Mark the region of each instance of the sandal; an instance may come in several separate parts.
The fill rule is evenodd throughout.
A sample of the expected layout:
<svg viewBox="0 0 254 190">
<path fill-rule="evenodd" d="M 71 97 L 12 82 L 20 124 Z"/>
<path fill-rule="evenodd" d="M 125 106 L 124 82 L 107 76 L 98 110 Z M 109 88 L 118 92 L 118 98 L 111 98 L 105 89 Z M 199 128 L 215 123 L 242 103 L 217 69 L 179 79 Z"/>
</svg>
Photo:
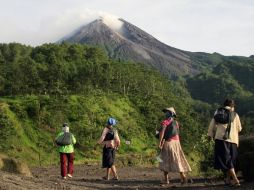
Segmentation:
<svg viewBox="0 0 254 190">
<path fill-rule="evenodd" d="M 117 177 L 113 177 L 112 180 L 119 180 L 119 178 Z"/>
<path fill-rule="evenodd" d="M 107 180 L 109 180 L 109 178 L 105 176 L 103 177 L 102 178 L 102 179 Z"/>
<path fill-rule="evenodd" d="M 236 182 L 231 182 L 230 185 L 232 187 L 237 187 L 241 186 L 240 182 L 238 181 Z"/>
</svg>

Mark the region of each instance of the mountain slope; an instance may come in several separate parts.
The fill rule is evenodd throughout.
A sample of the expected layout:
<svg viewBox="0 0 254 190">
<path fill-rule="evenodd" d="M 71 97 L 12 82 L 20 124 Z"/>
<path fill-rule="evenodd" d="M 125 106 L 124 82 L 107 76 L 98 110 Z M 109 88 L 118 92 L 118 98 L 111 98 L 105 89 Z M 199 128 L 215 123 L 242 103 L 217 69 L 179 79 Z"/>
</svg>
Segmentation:
<svg viewBox="0 0 254 190">
<path fill-rule="evenodd" d="M 101 149 L 94 150 L 94 146 L 101 134 L 106 119 L 111 116 L 118 120 L 117 128 L 121 137 L 122 143 L 119 154 L 140 154 L 145 161 L 144 156 L 148 155 L 151 160 L 155 157 L 156 152 L 154 147 L 158 140 L 154 138 L 155 129 L 159 127 L 160 121 L 164 118 L 161 110 L 166 106 L 174 106 L 178 113 L 178 117 L 181 122 L 182 130 L 181 129 L 182 144 L 187 154 L 197 143 L 196 139 L 200 139 L 203 129 L 201 124 L 207 120 L 190 107 L 193 103 L 185 89 L 171 81 L 169 81 L 158 72 L 134 63 L 114 61 L 107 59 L 100 49 L 78 44 L 45 44 L 41 46 L 32 48 L 17 44 L 9 44 L 0 45 L 0 54 L 3 58 L 0 62 L 1 73 L 0 100 L 0 150 L 9 156 L 26 160 L 32 165 L 39 165 L 56 163 L 57 152 L 54 143 L 55 136 L 61 129 L 62 123 L 68 122 L 78 142 L 75 153 L 76 160 L 89 159 L 99 159 Z M 131 141 L 130 145 L 123 142 Z M 192 153 L 188 157 L 192 157 Z"/>
<path fill-rule="evenodd" d="M 202 73 L 193 77 L 187 77 L 186 82 L 186 86 L 188 90 L 191 94 L 192 98 L 206 102 L 211 104 L 216 103 L 221 104 L 225 98 L 230 97 L 236 100 L 238 106 L 238 110 L 242 115 L 247 114 L 253 112 L 254 98 L 254 83 L 253 85 L 254 77 L 253 73 L 254 71 L 254 62 L 249 58 L 243 58 L 240 60 L 237 59 L 228 57 L 228 60 L 221 63 L 214 67 L 211 71 L 207 71 L 206 73 Z"/>
<path fill-rule="evenodd" d="M 66 42 L 87 44 L 98 45 L 103 47 L 108 53 L 109 57 L 116 59 L 125 60 L 130 60 L 136 62 L 140 62 L 158 69 L 161 72 L 168 76 L 174 77 L 175 76 L 182 76 L 187 74 L 190 75 L 194 75 L 200 72 L 200 66 L 192 60 L 191 61 L 190 56 L 188 53 L 169 46 L 159 41 L 152 36 L 133 25 L 122 19 L 120 19 L 113 21 L 109 21 L 103 18 L 101 18 L 96 20 L 91 23 L 80 28 L 72 34 L 60 40 L 59 42 Z"/>
</svg>

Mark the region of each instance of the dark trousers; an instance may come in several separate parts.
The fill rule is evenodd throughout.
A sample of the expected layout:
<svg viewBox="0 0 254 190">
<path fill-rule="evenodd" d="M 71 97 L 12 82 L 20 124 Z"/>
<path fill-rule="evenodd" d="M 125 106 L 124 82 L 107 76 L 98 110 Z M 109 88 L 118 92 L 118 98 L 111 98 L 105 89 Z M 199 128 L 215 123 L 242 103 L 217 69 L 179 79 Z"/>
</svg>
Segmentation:
<svg viewBox="0 0 254 190">
<path fill-rule="evenodd" d="M 216 138 L 215 143 L 215 161 L 214 165 L 215 169 L 219 169 L 223 171 L 224 172 L 228 171 L 230 169 L 234 168 L 236 164 L 236 159 L 238 154 L 237 150 L 237 146 L 236 144 L 221 140 L 217 140 Z"/>
<path fill-rule="evenodd" d="M 66 177 L 67 174 L 69 174 L 73 175 L 73 171 L 74 167 L 73 168 L 74 160 L 74 153 L 60 153 L 60 157 L 61 169 L 61 175 L 62 177 Z"/>
</svg>

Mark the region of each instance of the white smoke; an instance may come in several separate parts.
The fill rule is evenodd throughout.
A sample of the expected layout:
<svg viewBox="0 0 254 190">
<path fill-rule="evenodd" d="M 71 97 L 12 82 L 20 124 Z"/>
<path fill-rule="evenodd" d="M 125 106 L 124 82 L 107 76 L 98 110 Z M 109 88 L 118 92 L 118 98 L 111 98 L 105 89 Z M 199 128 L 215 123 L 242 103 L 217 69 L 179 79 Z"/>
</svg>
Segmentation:
<svg viewBox="0 0 254 190">
<path fill-rule="evenodd" d="M 119 33 L 123 32 L 122 31 L 123 22 L 121 20 L 120 21 L 118 16 L 117 18 L 117 16 L 105 13 L 101 15 L 101 18 L 104 23 L 113 30 Z"/>
<path fill-rule="evenodd" d="M 58 36 L 58 41 L 59 39 L 59 34 L 61 38 L 64 37 L 63 39 L 67 38 L 73 35 L 76 31 L 76 29 L 80 28 L 80 27 L 90 23 L 91 22 L 97 19 L 98 19 L 102 20 L 104 24 L 105 24 L 114 31 L 120 35 L 124 36 L 125 33 L 122 26 L 123 26 L 124 23 L 122 22 L 118 16 L 114 15 L 104 12 L 96 12 L 88 10 L 87 9 L 86 14 L 79 14 L 75 16 L 76 18 L 76 23 L 72 23 L 72 26 L 68 25 L 63 25 L 63 27 L 62 29 L 58 29 L 57 31 L 61 31 L 61 34 L 57 33 L 56 32 L 56 36 Z M 64 20 L 66 21 L 60 22 L 63 23 L 68 23 L 68 21 Z"/>
<path fill-rule="evenodd" d="M 102 18 L 103 22 L 115 31 L 121 33 L 121 27 L 123 23 L 119 20 L 117 16 L 101 11 L 94 11 L 87 9 L 80 8 L 78 9 L 70 9 L 66 11 L 55 13 L 42 18 L 35 24 L 31 27 L 28 22 L 24 25 L 18 24 L 16 22 L 16 27 L 14 22 L 7 23 L 4 25 L 12 26 L 13 30 L 3 31 L 1 32 L 12 37 L 10 39 L 6 39 L 0 40 L 2 42 L 16 42 L 34 46 L 40 45 L 44 43 L 53 43 L 70 34 L 78 28 L 87 24 L 97 19 Z M 12 27 L 8 27 L 9 30 Z"/>
<path fill-rule="evenodd" d="M 112 0 L 75 0 L 71 1 L 67 0 L 60 0 L 56 1 L 48 0 L 26 0 L 22 1 L 18 0 L 10 0 L 8 1 L 0 0 L 1 4 L 0 9 L 0 23 L 1 27 L 0 34 L 0 43 L 17 42 L 32 45 L 38 45 L 49 42 L 54 42 L 71 33 L 79 27 L 99 18 L 109 14 L 103 12 L 91 10 L 105 10 L 118 15 L 122 18 L 132 23 L 161 41 L 174 47 L 192 51 L 218 52 L 229 55 L 250 55 L 254 53 L 253 49 L 254 39 L 252 33 L 254 33 L 254 23 L 253 25 L 254 13 L 253 9 L 254 5 L 254 0 L 235 1 L 229 0 L 199 0 L 194 2 L 189 0 L 180 0 L 160 1 L 144 0 L 136 1 L 130 0 L 126 1 Z M 128 31 L 121 31 L 121 22 L 113 16 L 106 16 L 105 23 L 113 29 L 122 35 L 128 36 Z"/>
<path fill-rule="evenodd" d="M 97 19 L 102 19 L 103 22 L 109 27 L 113 30 L 121 35 L 123 34 L 122 25 L 123 27 L 123 22 L 116 16 L 105 12 L 99 11 L 94 11 L 87 9 L 83 10 L 76 10 L 65 12 L 54 17 L 45 19 L 42 23 L 40 28 L 39 31 L 44 31 L 44 32 L 40 33 L 41 37 L 39 38 L 42 39 L 41 43 L 50 42 L 55 42 L 59 40 L 61 38 L 69 34 L 70 34 L 78 28 L 87 24 Z M 45 31 L 45 27 L 47 30 Z"/>
<path fill-rule="evenodd" d="M 41 25 L 38 31 L 41 31 L 37 33 L 39 33 L 41 41 L 39 44 L 41 43 L 50 42 L 55 42 L 59 40 L 61 38 L 69 34 L 70 34 L 78 28 L 87 24 L 97 19 L 102 18 L 105 23 L 111 27 L 118 31 L 121 26 L 120 25 L 116 16 L 100 11 L 94 11 L 87 9 L 83 10 L 85 9 L 79 10 L 75 9 L 70 11 L 70 10 L 54 16 L 50 17 L 48 17 L 41 22 Z"/>
</svg>

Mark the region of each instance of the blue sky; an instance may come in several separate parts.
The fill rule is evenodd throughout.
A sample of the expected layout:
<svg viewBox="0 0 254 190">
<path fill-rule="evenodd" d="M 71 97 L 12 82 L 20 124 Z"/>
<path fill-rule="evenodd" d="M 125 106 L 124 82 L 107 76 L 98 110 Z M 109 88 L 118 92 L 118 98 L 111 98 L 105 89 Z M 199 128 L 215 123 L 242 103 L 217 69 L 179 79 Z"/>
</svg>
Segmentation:
<svg viewBox="0 0 254 190">
<path fill-rule="evenodd" d="M 147 32 L 159 40 L 166 44 L 183 50 L 205 52 L 211 53 L 216 52 L 226 55 L 238 55 L 247 56 L 254 55 L 254 1 L 250 0 L 0 0 L 0 43 L 17 42 L 34 46 L 50 42 L 54 42 L 73 31 L 80 26 L 88 23 L 99 16 L 109 14 L 118 16 L 135 25 Z"/>
</svg>

